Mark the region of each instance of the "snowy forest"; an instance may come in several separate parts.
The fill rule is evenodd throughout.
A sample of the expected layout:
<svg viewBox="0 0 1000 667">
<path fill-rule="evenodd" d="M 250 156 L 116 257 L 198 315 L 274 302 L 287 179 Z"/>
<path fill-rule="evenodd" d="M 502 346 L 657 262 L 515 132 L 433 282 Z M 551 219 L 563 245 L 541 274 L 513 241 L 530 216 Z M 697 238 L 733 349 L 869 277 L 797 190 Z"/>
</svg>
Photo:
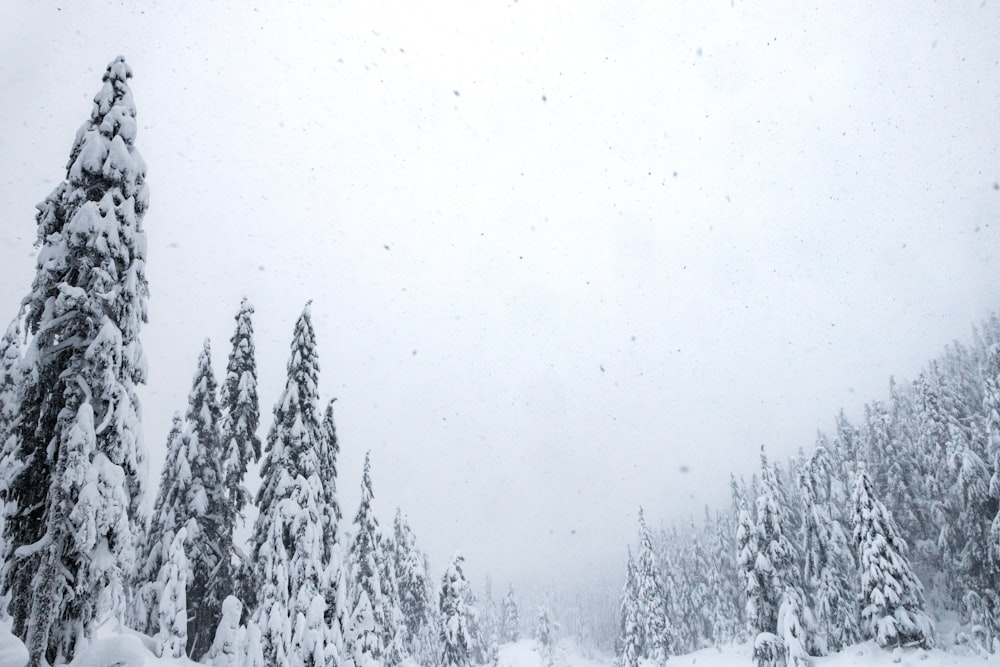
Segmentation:
<svg viewBox="0 0 1000 667">
<path fill-rule="evenodd" d="M 187 405 L 178 410 L 166 440 L 166 463 L 158 481 L 144 478 L 146 451 L 137 389 L 148 378 L 140 331 L 147 318 L 146 238 L 142 220 L 150 204 L 145 163 L 136 147 L 137 124 L 128 64 L 120 56 L 108 66 L 89 118 L 75 135 L 63 181 L 38 205 L 36 274 L 0 345 L 0 497 L 2 511 L 2 657 L 6 664 L 166 664 L 190 660 L 212 665 L 434 666 L 587 664 L 603 655 L 622 667 L 666 663 L 669 658 L 712 649 L 757 665 L 805 665 L 867 642 L 890 655 L 943 649 L 996 660 L 1000 647 L 1000 320 L 993 316 L 977 327 L 971 344 L 953 343 L 912 382 L 890 382 L 887 398 L 869 402 L 858 424 L 838 414 L 834 430 L 787 462 L 771 461 L 762 449 L 759 476 L 730 480 L 732 505 L 706 509 L 702 520 L 666 528 L 649 525 L 639 509 L 637 543 L 623 550 L 623 584 L 619 601 L 550 598 L 551 609 L 504 584 L 500 592 L 473 592 L 460 555 L 434 570 L 401 509 L 381 522 L 372 509 L 378 470 L 367 458 L 360 481 L 339 478 L 335 399 L 318 395 L 319 352 L 308 303 L 293 326 L 284 389 L 269 416 L 260 412 L 252 301 L 238 304 L 224 372 L 217 378 L 208 340 L 195 362 Z M 361 486 L 359 507 L 342 508 L 337 490 L 345 483 Z M 248 541 L 237 538 L 250 507 L 257 509 Z M 247 488 L 247 471 L 260 465 L 260 487 Z M 559 639 L 572 639 L 580 655 L 559 653 Z M 532 662 L 512 648 L 530 639 Z"/>
</svg>

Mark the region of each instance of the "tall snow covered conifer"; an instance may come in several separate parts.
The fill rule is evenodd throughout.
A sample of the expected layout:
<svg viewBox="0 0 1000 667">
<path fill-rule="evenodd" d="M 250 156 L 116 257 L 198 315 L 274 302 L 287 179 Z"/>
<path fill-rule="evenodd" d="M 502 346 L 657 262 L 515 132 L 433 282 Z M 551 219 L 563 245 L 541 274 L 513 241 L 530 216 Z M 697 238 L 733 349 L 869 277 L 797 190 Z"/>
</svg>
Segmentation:
<svg viewBox="0 0 1000 667">
<path fill-rule="evenodd" d="M 862 469 L 855 478 L 853 497 L 853 534 L 861 575 L 860 599 L 861 629 L 864 638 L 873 638 L 883 647 L 916 644 L 927 647 L 931 645 L 933 628 L 924 606 L 922 585 L 913 573 L 904 554 L 906 544 L 899 535 L 895 523 L 883 504 L 875 497 L 870 476 Z"/>
<path fill-rule="evenodd" d="M 187 555 L 192 567 L 187 592 L 188 614 L 188 655 L 198 660 L 210 649 L 220 617 L 222 601 L 233 592 L 230 559 L 231 537 L 226 534 L 235 511 L 227 498 L 223 451 L 219 428 L 221 413 L 217 398 L 217 386 L 212 367 L 209 341 L 205 340 L 197 362 L 197 369 L 193 380 L 181 439 L 190 471 L 189 486 L 181 508 L 176 509 L 183 516 L 188 535 Z"/>
<path fill-rule="evenodd" d="M 224 454 L 227 493 L 230 505 L 234 508 L 233 518 L 243 510 L 249 500 L 249 493 L 242 484 L 250 462 L 258 461 L 261 454 L 261 440 L 257 433 L 259 426 L 259 407 L 253 322 L 254 307 L 244 297 L 237 314 L 235 331 L 230 339 L 231 347 L 226 374 L 220 389 L 220 406 L 222 413 L 220 428 Z M 231 540 L 234 524 L 226 527 Z"/>
<path fill-rule="evenodd" d="M 825 448 L 819 445 L 808 459 L 798 478 L 805 506 L 803 526 L 803 546 L 805 559 L 803 576 L 810 595 L 817 631 L 814 640 L 814 651 L 822 655 L 837 651 L 856 642 L 859 637 L 853 580 L 854 562 L 844 528 L 837 515 L 837 507 L 843 505 L 845 499 L 835 496 L 836 486 L 833 477 L 833 467 Z"/>
<path fill-rule="evenodd" d="M 736 544 L 738 569 L 740 577 L 740 587 L 744 600 L 747 631 L 752 638 L 761 633 L 771 631 L 767 623 L 767 613 L 768 601 L 765 590 L 766 580 L 757 566 L 760 548 L 753 515 L 742 493 L 736 497 L 737 511 Z"/>
<path fill-rule="evenodd" d="M 365 459 L 359 508 L 354 518 L 355 532 L 349 553 L 350 590 L 349 605 L 350 613 L 348 626 L 345 631 L 345 648 L 348 659 L 356 667 L 366 667 L 370 664 L 382 664 L 384 649 L 383 639 L 386 623 L 379 564 L 382 558 L 377 552 L 379 548 L 378 534 L 379 526 L 371 506 L 373 498 L 369 452 Z"/>
<path fill-rule="evenodd" d="M 17 457 L 17 446 L 18 440 L 15 435 L 15 425 L 20 413 L 18 390 L 20 377 L 21 345 L 21 334 L 20 317 L 16 317 L 11 323 L 0 342 L 0 559 L 4 558 L 7 552 L 4 542 L 6 517 L 8 513 L 17 509 L 13 502 L 8 504 L 10 482 L 20 474 L 24 462 Z M 9 591 L 7 596 L 0 597 L 0 620 L 7 620 L 8 616 Z M 0 582 L 4 579 L 3 570 L 4 562 L 0 561 Z"/>
<path fill-rule="evenodd" d="M 168 556 L 174 536 L 184 529 L 187 537 L 185 562 L 191 567 L 185 578 L 188 627 L 186 634 L 187 655 L 200 658 L 210 647 L 221 613 L 221 603 L 232 591 L 233 585 L 226 532 L 226 526 L 234 511 L 226 495 L 222 448 L 218 429 L 220 414 L 208 340 L 199 354 L 189 396 L 185 420 L 175 415 L 167 445 L 167 455 L 152 517 L 139 562 L 137 596 L 131 612 L 133 625 L 150 634 L 157 632 L 159 597 L 162 591 L 163 569 L 171 566 Z"/>
<path fill-rule="evenodd" d="M 181 658 L 185 656 L 188 632 L 188 624 L 186 591 L 190 570 L 185 551 L 186 529 L 182 527 L 172 540 L 166 562 L 160 573 L 160 586 L 161 592 L 158 602 L 159 630 L 156 637 L 160 648 L 160 655 L 172 658 Z"/>
<path fill-rule="evenodd" d="M 980 565 L 979 590 L 971 590 L 966 593 L 963 601 L 971 621 L 981 629 L 984 646 L 996 653 L 1000 653 L 1000 344 L 994 344 L 990 349 L 983 369 L 984 391 L 982 408 L 985 417 L 986 443 L 986 455 L 993 467 L 987 491 L 995 509 L 989 523 L 984 554 Z"/>
<path fill-rule="evenodd" d="M 2 589 L 11 595 L 14 632 L 28 643 L 32 666 L 72 657 L 77 642 L 108 616 L 122 618 L 125 599 L 124 581 L 133 566 L 133 536 L 142 523 L 139 510 L 144 498 L 144 455 L 137 385 L 146 381 L 146 365 L 139 338 L 140 326 L 147 318 L 146 243 L 142 222 L 149 200 L 144 163 L 136 147 L 136 112 L 128 82 L 133 73 L 121 56 L 107 67 L 89 119 L 77 132 L 64 179 L 38 208 L 38 269 L 30 292 L 22 302 L 28 339 L 19 394 L 22 410 L 12 454 L 23 466 L 10 484 L 10 500 L 16 505 L 5 526 L 8 564 Z"/>
<path fill-rule="evenodd" d="M 392 667 L 402 662 L 406 652 L 403 638 L 406 633 L 405 622 L 401 608 L 394 554 L 396 549 L 392 536 L 384 532 L 379 532 L 377 539 L 378 547 L 376 552 L 379 575 L 383 613 L 385 624 L 382 630 L 382 644 L 384 648 L 383 661 L 387 667 Z"/>
<path fill-rule="evenodd" d="M 735 547 L 733 517 L 731 513 L 718 512 L 714 521 L 710 521 L 706 513 L 706 535 L 710 560 L 709 568 L 706 574 L 706 585 L 711 593 L 709 603 L 711 614 L 712 636 L 716 645 L 730 643 L 740 638 L 743 633 L 743 611 L 744 607 L 741 603 L 741 592 L 738 588 L 738 561 Z"/>
<path fill-rule="evenodd" d="M 664 665 L 673 649 L 674 628 L 668 615 L 670 605 L 669 594 L 662 569 L 655 553 L 650 533 L 645 521 L 642 509 L 639 510 L 639 552 L 636 564 L 636 594 L 642 626 L 643 642 L 645 651 L 643 655 L 658 665 Z"/>
<path fill-rule="evenodd" d="M 230 340 L 231 347 L 225 376 L 220 387 L 220 435 L 226 491 L 229 505 L 221 535 L 223 553 L 227 554 L 231 578 L 230 593 L 235 592 L 244 602 L 252 603 L 254 592 L 246 587 L 252 578 L 250 574 L 252 567 L 246 555 L 234 548 L 233 537 L 238 519 L 242 519 L 244 509 L 251 499 L 250 493 L 243 484 L 249 463 L 258 461 L 261 455 L 261 441 L 258 435 L 260 419 L 253 322 L 254 308 L 244 297 L 235 317 L 236 325 Z"/>
<path fill-rule="evenodd" d="M 323 596 L 323 541 L 322 508 L 324 504 L 318 453 L 325 438 L 320 423 L 317 385 L 319 368 L 315 337 L 308 303 L 295 325 L 287 371 L 286 386 L 274 409 L 274 422 L 269 432 L 262 468 L 262 484 L 257 497 L 259 514 L 251 541 L 254 581 L 263 586 L 255 605 L 254 620 L 261 631 L 264 657 L 268 660 L 283 660 L 290 665 L 312 665 L 326 653 L 327 636 L 317 632 L 317 624 L 322 620 L 325 607 Z"/>
<path fill-rule="evenodd" d="M 520 638 L 520 634 L 518 612 L 518 607 L 512 584 L 509 584 L 506 594 L 501 602 L 500 625 L 500 642 L 504 643 L 515 642 Z"/>
<path fill-rule="evenodd" d="M 637 667 L 640 660 L 645 656 L 645 636 L 638 595 L 638 581 L 635 562 L 630 547 L 627 552 L 626 569 L 626 576 L 619 609 L 619 645 L 620 663 L 622 667 Z"/>
<path fill-rule="evenodd" d="M 20 317 L 16 317 L 11 323 L 0 341 L 0 473 L 0 499 L 5 499 L 7 495 L 7 483 L 18 474 L 21 465 L 15 458 L 17 439 L 14 435 L 15 427 L 20 411 L 18 392 L 21 376 L 21 326 Z"/>
<path fill-rule="evenodd" d="M 159 599 L 161 594 L 160 573 L 168 561 L 170 550 L 174 537 L 182 528 L 187 521 L 186 502 L 191 479 L 190 465 L 183 439 L 183 420 L 180 414 L 175 412 L 167 440 L 167 452 L 149 526 L 139 552 L 139 558 L 135 575 L 133 603 L 129 611 L 129 621 L 131 626 L 145 634 L 156 635 L 159 625 Z"/>
<path fill-rule="evenodd" d="M 475 622 L 475 612 L 468 604 L 470 597 L 469 586 L 462 569 L 464 558 L 456 554 L 443 575 L 439 600 L 439 606 L 441 629 L 442 651 L 438 664 L 442 667 L 470 667 L 473 663 L 473 657 L 477 651 L 475 635 L 472 626 Z"/>
<path fill-rule="evenodd" d="M 758 552 L 753 566 L 760 588 L 760 606 L 758 610 L 761 631 L 776 632 L 778 620 L 778 613 L 785 587 L 797 588 L 796 552 L 786 534 L 787 529 L 786 510 L 781 487 L 776 471 L 769 463 L 762 449 L 761 456 L 761 486 L 756 505 L 756 525 L 755 529 Z"/>
<path fill-rule="evenodd" d="M 416 538 L 401 511 L 397 509 L 394 522 L 395 565 L 400 608 L 404 619 L 404 644 L 408 653 L 418 660 L 422 659 L 426 662 L 432 662 L 437 656 L 436 628 L 433 595 L 433 584 L 428 571 L 427 558 L 417 547 Z"/>
<path fill-rule="evenodd" d="M 338 662 L 343 654 L 344 635 L 347 613 L 347 574 L 341 541 L 340 523 L 342 516 L 337 493 L 337 462 L 340 450 L 335 427 L 333 405 L 336 399 L 332 399 L 328 402 L 321 424 L 322 436 L 318 453 L 319 472 L 323 496 L 321 507 L 323 575 L 323 594 L 326 602 L 325 623 L 330 628 L 329 649 Z"/>
</svg>

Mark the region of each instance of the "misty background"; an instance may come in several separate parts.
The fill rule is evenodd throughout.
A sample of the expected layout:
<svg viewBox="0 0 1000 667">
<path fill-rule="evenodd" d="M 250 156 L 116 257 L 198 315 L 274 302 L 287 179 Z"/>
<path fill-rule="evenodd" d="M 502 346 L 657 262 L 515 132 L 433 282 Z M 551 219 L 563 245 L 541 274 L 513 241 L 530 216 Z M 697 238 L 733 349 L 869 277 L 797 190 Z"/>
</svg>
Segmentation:
<svg viewBox="0 0 1000 667">
<path fill-rule="evenodd" d="M 682 522 L 729 501 L 729 472 L 750 475 L 763 445 L 777 458 L 811 445 L 841 407 L 856 418 L 865 401 L 886 395 L 889 375 L 911 379 L 922 364 L 1000 305 L 997 214 L 1000 209 L 1000 8 L 995 4 L 842 3 L 820 9 L 794 3 L 519 2 L 117 3 L 15 2 L 5 5 L 0 28 L 0 313 L 12 318 L 34 275 L 34 207 L 62 180 L 75 131 L 87 117 L 105 65 L 120 52 L 128 59 L 139 117 L 138 147 L 148 164 L 150 320 L 142 335 L 151 373 L 142 396 L 152 495 L 158 482 L 171 415 L 184 407 L 202 340 L 211 337 L 217 374 L 222 374 L 240 296 L 254 302 L 263 437 L 283 383 L 292 327 L 305 302 L 312 298 L 324 398 L 336 396 L 341 504 L 349 520 L 357 507 L 363 454 L 371 449 L 376 511 L 384 525 L 402 507 L 437 577 L 454 551 L 461 551 L 476 590 L 491 572 L 495 587 L 618 585 L 640 504 L 653 524 Z"/>
</svg>

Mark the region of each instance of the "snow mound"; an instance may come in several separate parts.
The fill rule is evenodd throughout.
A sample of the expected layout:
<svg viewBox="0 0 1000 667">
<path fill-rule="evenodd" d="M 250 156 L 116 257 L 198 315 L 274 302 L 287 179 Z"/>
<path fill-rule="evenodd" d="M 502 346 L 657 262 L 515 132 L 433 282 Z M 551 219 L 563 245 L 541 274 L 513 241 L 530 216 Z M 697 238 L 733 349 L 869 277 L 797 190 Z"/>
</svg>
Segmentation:
<svg viewBox="0 0 1000 667">
<path fill-rule="evenodd" d="M 0 630 L 0 667 L 22 667 L 27 663 L 29 655 L 27 650 L 23 643 L 15 636 L 10 631 L 8 627 L 2 627 Z"/>
<path fill-rule="evenodd" d="M 572 640 L 566 639 L 560 640 L 554 648 L 551 663 L 547 661 L 546 657 L 537 640 L 531 639 L 523 639 L 517 642 L 502 645 L 499 650 L 498 667 L 559 667 L 607 667 L 612 664 L 612 659 L 606 656 L 587 656 Z"/>
</svg>

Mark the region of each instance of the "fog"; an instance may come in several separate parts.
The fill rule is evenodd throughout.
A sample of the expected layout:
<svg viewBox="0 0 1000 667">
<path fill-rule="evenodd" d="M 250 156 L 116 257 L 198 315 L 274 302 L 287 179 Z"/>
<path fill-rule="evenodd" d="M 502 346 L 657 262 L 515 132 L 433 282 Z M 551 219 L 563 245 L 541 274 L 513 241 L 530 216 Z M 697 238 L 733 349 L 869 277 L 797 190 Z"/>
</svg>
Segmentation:
<svg viewBox="0 0 1000 667">
<path fill-rule="evenodd" d="M 845 3 L 810 9 L 798 3 L 519 2 L 471 3 L 7 3 L 0 26 L 0 248 L 0 311 L 12 318 L 34 275 L 34 206 L 61 180 L 76 128 L 87 118 L 106 63 L 121 52 L 129 61 L 152 200 L 145 224 L 149 238 L 150 321 L 142 334 L 151 374 L 142 396 L 152 489 L 158 479 L 171 413 L 183 409 L 202 339 L 212 339 L 216 371 L 222 374 L 240 296 L 255 303 L 263 436 L 281 388 L 294 320 L 310 298 L 320 349 L 322 395 L 337 398 L 341 503 L 349 520 L 357 507 L 363 456 L 371 450 L 376 511 L 384 525 L 402 507 L 438 574 L 454 551 L 462 551 L 477 588 L 488 571 L 496 583 L 582 585 L 619 577 L 640 504 L 654 523 L 684 522 L 728 501 L 728 474 L 752 474 L 762 444 L 777 458 L 811 445 L 841 407 L 856 418 L 864 401 L 886 395 L 890 374 L 904 379 L 1000 304 L 997 213 L 1000 208 L 1000 9 L 994 2 L 963 6 Z"/>
</svg>

